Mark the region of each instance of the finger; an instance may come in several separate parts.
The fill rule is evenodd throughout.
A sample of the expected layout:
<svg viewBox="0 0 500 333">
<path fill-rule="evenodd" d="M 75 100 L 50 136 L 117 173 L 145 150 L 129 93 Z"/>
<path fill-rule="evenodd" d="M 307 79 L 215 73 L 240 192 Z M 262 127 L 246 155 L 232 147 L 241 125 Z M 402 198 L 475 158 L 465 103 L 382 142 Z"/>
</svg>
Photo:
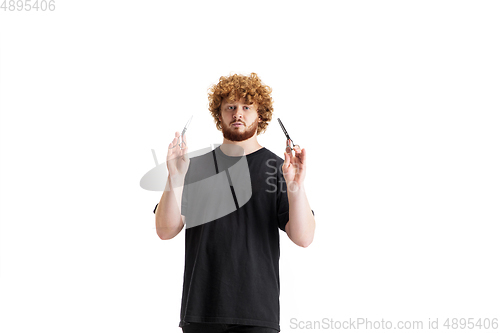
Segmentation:
<svg viewBox="0 0 500 333">
<path fill-rule="evenodd" d="M 182 147 L 180 147 L 182 152 L 182 154 L 184 154 L 188 148 L 187 146 L 186 135 L 187 134 L 183 134 L 182 137 Z"/>
<path fill-rule="evenodd" d="M 187 155 L 188 149 L 188 147 L 186 143 L 184 142 L 183 141 L 182 146 L 180 150 L 181 153 L 179 153 L 183 156 L 183 160 L 185 160 L 185 156 L 183 155 Z"/>
<path fill-rule="evenodd" d="M 292 139 L 288 140 L 288 143 L 291 148 L 290 149 L 290 156 L 296 156 L 297 150 L 296 152 L 296 148 L 297 146 L 293 144 L 292 140 L 290 140 Z"/>
<path fill-rule="evenodd" d="M 302 163 L 305 164 L 306 160 L 306 152 L 305 148 L 302 148 L 301 151 L 300 158 Z"/>
<path fill-rule="evenodd" d="M 286 153 L 284 153 L 284 160 L 283 167 L 283 171 L 285 174 L 288 169 L 290 165 L 290 156 Z"/>
<path fill-rule="evenodd" d="M 174 137 L 170 144 L 168 145 L 168 149 L 167 156 L 172 156 L 170 155 L 174 154 L 174 150 L 175 152 L 178 145 L 179 138 L 179 132 L 176 132 Z"/>
<path fill-rule="evenodd" d="M 303 147 L 302 149 L 298 148 L 296 151 L 296 155 L 294 156 L 298 157 L 298 158 L 301 163 L 305 163 L 305 150 Z"/>
<path fill-rule="evenodd" d="M 173 143 L 171 143 L 173 142 L 169 143 L 168 147 L 167 156 L 171 156 L 173 148 Z"/>
<path fill-rule="evenodd" d="M 171 155 L 175 149 L 177 142 L 177 137 L 174 136 L 173 140 L 169 143 L 168 147 L 168 151 L 167 156 Z"/>
<path fill-rule="evenodd" d="M 173 141 L 172 139 L 172 145 L 175 146 L 178 142 L 178 132 L 176 132 L 176 136 L 175 134 Z"/>
<path fill-rule="evenodd" d="M 289 140 L 286 140 L 286 146 L 285 150 L 287 154 L 291 154 L 291 151 L 289 147 Z"/>
</svg>

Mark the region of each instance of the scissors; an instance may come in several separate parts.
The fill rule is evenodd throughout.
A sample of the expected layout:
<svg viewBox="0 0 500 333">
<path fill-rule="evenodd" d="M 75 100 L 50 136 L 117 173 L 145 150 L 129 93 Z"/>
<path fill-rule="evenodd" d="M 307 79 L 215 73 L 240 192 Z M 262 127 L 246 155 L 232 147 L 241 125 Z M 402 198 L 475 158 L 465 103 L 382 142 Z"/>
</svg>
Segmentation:
<svg viewBox="0 0 500 333">
<path fill-rule="evenodd" d="M 189 126 L 191 121 L 193 117 L 192 115 L 186 124 L 181 134 L 179 139 L 179 143 L 175 145 L 171 148 L 169 149 L 172 149 L 179 145 L 180 149 L 185 149 L 186 147 L 186 143 L 187 142 L 183 141 L 183 137 L 187 130 L 188 126 Z"/>
<path fill-rule="evenodd" d="M 279 118 L 278 117 L 278 121 L 283 131 L 287 138 L 287 147 L 293 152 L 295 147 L 298 147 L 300 150 L 300 146 L 299 145 L 295 145 L 289 135 L 284 126 Z M 289 145 L 289 141 L 291 142 L 292 146 Z"/>
</svg>

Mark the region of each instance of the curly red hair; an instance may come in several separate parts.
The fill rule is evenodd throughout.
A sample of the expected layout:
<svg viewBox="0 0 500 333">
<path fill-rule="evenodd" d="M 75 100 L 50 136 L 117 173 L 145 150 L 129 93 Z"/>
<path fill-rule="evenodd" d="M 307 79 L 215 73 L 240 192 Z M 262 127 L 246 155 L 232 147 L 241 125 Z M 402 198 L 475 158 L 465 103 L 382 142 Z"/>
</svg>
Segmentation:
<svg viewBox="0 0 500 333">
<path fill-rule="evenodd" d="M 222 130 L 222 126 L 219 117 L 221 116 L 220 111 L 221 105 L 224 98 L 230 101 L 235 101 L 244 98 L 246 103 L 250 104 L 254 103 L 258 103 L 258 113 L 261 120 L 258 124 L 257 134 L 264 133 L 268 125 L 272 118 L 273 108 L 273 101 L 271 95 L 272 90 L 269 86 L 264 85 L 256 73 L 252 73 L 248 76 L 236 74 L 226 77 L 222 76 L 217 84 L 212 85 L 209 89 L 208 97 L 209 99 L 209 110 L 213 117 L 218 130 Z"/>
</svg>

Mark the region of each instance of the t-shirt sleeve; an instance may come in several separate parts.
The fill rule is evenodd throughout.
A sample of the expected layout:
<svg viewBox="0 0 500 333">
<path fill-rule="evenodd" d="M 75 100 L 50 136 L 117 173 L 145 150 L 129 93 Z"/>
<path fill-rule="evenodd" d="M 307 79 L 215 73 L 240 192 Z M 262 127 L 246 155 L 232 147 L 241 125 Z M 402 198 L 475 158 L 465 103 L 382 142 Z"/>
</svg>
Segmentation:
<svg viewBox="0 0 500 333">
<path fill-rule="evenodd" d="M 289 220 L 289 205 L 288 200 L 286 183 L 282 171 L 282 164 L 280 164 L 278 168 L 278 180 L 277 178 L 278 184 L 277 188 L 278 190 L 277 201 L 277 205 L 278 225 L 281 230 L 285 231 L 285 227 Z"/>
</svg>

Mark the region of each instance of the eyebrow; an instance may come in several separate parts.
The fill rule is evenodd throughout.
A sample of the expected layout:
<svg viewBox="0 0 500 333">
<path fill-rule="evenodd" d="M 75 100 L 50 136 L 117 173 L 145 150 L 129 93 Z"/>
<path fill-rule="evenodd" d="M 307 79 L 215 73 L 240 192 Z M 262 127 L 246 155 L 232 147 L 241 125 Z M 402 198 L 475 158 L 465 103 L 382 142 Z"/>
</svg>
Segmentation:
<svg viewBox="0 0 500 333">
<path fill-rule="evenodd" d="M 225 103 L 225 105 L 229 106 L 237 104 L 238 103 L 232 102 L 230 103 Z M 254 103 L 253 102 L 249 104 L 246 103 L 242 103 L 242 105 L 247 106 L 252 106 Z"/>
</svg>

